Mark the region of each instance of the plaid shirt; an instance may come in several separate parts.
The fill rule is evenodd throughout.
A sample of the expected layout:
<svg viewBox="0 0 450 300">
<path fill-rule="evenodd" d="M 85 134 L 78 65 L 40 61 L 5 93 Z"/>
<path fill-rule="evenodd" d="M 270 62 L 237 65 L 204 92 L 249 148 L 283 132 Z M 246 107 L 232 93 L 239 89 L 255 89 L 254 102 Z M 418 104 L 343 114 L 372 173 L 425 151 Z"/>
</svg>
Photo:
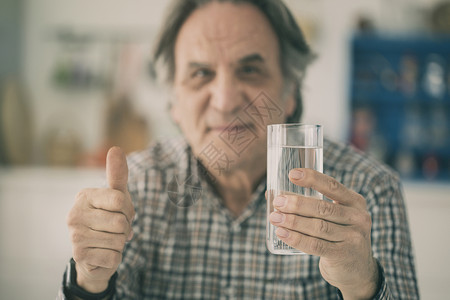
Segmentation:
<svg viewBox="0 0 450 300">
<path fill-rule="evenodd" d="M 243 213 L 236 218 L 223 205 L 220 198 L 213 188 L 203 168 L 192 154 L 188 145 L 183 139 L 172 139 L 155 145 L 147 151 L 131 155 L 128 160 L 130 171 L 129 190 L 135 202 L 136 216 L 133 227 L 136 236 L 125 247 L 123 261 L 119 267 L 115 299 L 341 299 L 340 292 L 323 279 L 319 270 L 319 257 L 307 255 L 284 256 L 271 254 L 266 248 L 266 219 L 265 180 L 255 189 L 250 203 Z M 381 287 L 375 299 L 419 299 L 406 210 L 398 177 L 386 167 L 344 145 L 325 140 L 324 147 L 324 172 L 365 197 L 368 209 L 372 217 L 372 247 L 382 275 Z"/>
</svg>

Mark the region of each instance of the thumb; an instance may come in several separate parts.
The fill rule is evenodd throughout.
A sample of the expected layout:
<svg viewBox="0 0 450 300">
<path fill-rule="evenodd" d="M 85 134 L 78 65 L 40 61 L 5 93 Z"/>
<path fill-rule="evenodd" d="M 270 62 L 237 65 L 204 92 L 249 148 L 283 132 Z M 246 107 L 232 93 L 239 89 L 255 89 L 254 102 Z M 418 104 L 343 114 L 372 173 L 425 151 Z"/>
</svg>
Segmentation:
<svg viewBox="0 0 450 300">
<path fill-rule="evenodd" d="M 106 161 L 106 175 L 109 187 L 113 189 L 119 190 L 125 193 L 127 190 L 128 172 L 128 168 L 125 154 L 120 147 L 113 147 L 108 150 Z"/>
</svg>

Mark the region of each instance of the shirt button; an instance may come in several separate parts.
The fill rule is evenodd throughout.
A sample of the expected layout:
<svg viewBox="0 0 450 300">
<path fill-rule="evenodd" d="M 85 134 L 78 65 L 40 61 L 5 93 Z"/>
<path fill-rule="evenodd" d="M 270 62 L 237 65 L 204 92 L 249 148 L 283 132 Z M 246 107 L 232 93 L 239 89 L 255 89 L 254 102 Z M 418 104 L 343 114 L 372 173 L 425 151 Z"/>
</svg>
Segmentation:
<svg viewBox="0 0 450 300">
<path fill-rule="evenodd" d="M 235 226 L 234 224 L 232 228 L 234 233 L 235 231 L 236 233 L 241 231 L 241 226 L 237 224 Z"/>
</svg>

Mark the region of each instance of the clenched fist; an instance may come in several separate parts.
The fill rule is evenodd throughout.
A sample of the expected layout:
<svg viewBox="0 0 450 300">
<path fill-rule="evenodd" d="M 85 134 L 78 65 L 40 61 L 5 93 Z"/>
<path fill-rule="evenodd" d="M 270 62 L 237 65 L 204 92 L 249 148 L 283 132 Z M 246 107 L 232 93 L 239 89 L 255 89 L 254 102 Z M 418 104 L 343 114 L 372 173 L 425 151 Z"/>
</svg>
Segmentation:
<svg viewBox="0 0 450 300">
<path fill-rule="evenodd" d="M 76 263 L 77 279 L 77 284 L 84 289 L 92 293 L 99 293 L 107 288 L 109 279 L 115 272 L 122 259 L 122 254 L 125 243 L 131 239 L 133 234 L 131 226 L 135 213 L 131 199 L 127 189 L 128 171 L 125 155 L 119 147 L 113 147 L 108 152 L 106 164 L 106 172 L 109 188 L 95 189 L 84 189 L 78 193 L 75 203 L 68 216 L 67 221 L 71 237 L 73 252 L 73 257 Z"/>
</svg>

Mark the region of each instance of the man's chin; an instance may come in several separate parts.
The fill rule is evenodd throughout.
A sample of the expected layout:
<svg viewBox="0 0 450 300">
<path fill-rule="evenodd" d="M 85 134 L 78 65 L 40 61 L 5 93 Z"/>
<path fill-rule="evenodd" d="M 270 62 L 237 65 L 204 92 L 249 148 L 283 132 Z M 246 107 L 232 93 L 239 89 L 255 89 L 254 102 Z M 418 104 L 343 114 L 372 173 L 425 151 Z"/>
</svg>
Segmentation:
<svg viewBox="0 0 450 300">
<path fill-rule="evenodd" d="M 230 174 L 238 170 L 250 169 L 257 164 L 265 164 L 266 156 L 266 139 L 261 139 L 258 137 L 246 136 L 238 140 L 230 140 L 222 134 L 211 131 L 203 140 L 201 143 L 197 143 L 195 148 L 193 144 L 193 152 L 206 168 L 221 175 Z"/>
</svg>

